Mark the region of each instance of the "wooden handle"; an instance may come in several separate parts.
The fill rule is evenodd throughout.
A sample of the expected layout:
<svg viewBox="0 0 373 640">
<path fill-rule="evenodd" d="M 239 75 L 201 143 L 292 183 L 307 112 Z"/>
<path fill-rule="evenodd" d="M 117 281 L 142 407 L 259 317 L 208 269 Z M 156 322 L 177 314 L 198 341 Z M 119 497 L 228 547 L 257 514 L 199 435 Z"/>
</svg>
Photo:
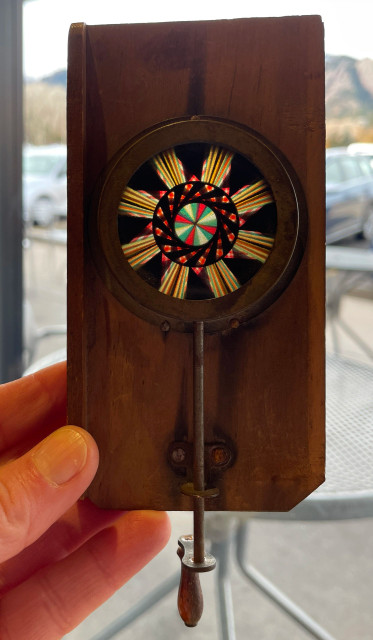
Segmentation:
<svg viewBox="0 0 373 640">
<path fill-rule="evenodd" d="M 178 595 L 178 607 L 179 613 L 186 626 L 193 627 L 197 625 L 202 615 L 203 609 L 203 597 L 198 572 L 189 569 L 181 562 L 181 576 Z"/>
</svg>

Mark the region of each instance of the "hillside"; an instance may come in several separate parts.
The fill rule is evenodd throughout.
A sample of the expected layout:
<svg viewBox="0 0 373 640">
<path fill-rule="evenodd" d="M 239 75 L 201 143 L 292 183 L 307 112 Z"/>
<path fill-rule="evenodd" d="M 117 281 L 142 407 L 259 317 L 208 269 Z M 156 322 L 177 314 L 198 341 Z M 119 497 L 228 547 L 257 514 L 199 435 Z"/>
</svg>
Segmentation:
<svg viewBox="0 0 373 640">
<path fill-rule="evenodd" d="M 326 103 L 327 145 L 331 146 L 345 144 L 354 141 L 368 141 L 373 142 L 373 59 L 357 60 L 347 56 L 336 56 L 326 55 L 326 75 L 325 79 Z M 66 137 L 65 126 L 64 108 L 66 89 L 66 70 L 61 70 L 37 82 L 26 79 L 25 96 L 25 124 L 26 140 L 37 144 L 48 142 L 65 141 Z M 44 132 L 40 131 L 40 122 L 44 124 Z M 39 110 L 43 111 L 41 117 Z"/>
<path fill-rule="evenodd" d="M 371 115 L 373 111 L 373 59 L 358 60 L 345 56 L 336 56 L 326 55 L 325 81 L 327 117 L 333 118 L 350 117 L 360 115 Z M 49 76 L 45 77 L 42 81 L 50 85 L 58 85 L 66 87 L 67 74 L 66 70 L 60 70 Z"/>
<path fill-rule="evenodd" d="M 327 146 L 334 146 L 343 145 L 355 141 L 373 142 L 373 59 L 358 60 L 345 56 L 326 56 L 326 76 L 325 80 L 326 98 L 326 114 Z"/>
<path fill-rule="evenodd" d="M 341 118 L 361 116 L 371 118 L 373 113 L 373 60 L 370 59 L 358 60 L 345 56 L 326 56 L 326 75 L 325 79 L 326 99 L 326 108 L 327 118 Z"/>
</svg>

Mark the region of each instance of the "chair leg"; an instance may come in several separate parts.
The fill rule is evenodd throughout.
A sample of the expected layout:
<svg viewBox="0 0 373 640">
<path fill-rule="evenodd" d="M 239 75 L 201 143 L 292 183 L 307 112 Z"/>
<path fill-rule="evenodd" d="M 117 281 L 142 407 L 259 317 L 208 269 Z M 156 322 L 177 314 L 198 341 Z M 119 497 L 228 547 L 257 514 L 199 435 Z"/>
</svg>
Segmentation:
<svg viewBox="0 0 373 640">
<path fill-rule="evenodd" d="M 254 584 L 295 621 L 315 638 L 319 640 L 335 640 L 335 638 L 326 631 L 281 591 L 253 567 L 247 564 L 246 559 L 246 555 L 248 528 L 248 523 L 238 528 L 236 536 L 236 550 L 238 566 L 246 577 Z"/>
<path fill-rule="evenodd" d="M 229 536 L 222 541 L 212 543 L 211 550 L 212 555 L 217 559 L 217 572 L 216 581 L 218 596 L 218 612 L 220 623 L 219 628 L 221 640 L 236 640 L 231 582 L 229 568 L 231 540 L 231 536 Z"/>
<path fill-rule="evenodd" d="M 341 328 L 349 337 L 352 340 L 356 343 L 363 352 L 366 355 L 373 360 L 373 351 L 367 343 L 352 329 L 351 329 L 340 317 L 338 321 Z"/>
</svg>

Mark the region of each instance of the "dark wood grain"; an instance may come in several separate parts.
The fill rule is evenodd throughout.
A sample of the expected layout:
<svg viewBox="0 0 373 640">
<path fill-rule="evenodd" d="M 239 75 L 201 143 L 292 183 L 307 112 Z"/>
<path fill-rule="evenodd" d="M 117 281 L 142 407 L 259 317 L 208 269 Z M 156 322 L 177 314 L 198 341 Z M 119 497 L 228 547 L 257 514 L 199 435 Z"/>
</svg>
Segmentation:
<svg viewBox="0 0 373 640">
<path fill-rule="evenodd" d="M 181 563 L 181 575 L 178 593 L 178 608 L 180 616 L 187 627 L 196 627 L 203 613 L 203 596 L 198 573 L 187 568 Z"/>
<path fill-rule="evenodd" d="M 250 127 L 272 142 L 286 157 L 298 175 L 306 197 L 309 216 L 309 230 L 305 254 L 296 275 L 282 296 L 260 316 L 231 334 L 205 336 L 206 441 L 225 436 L 235 443 L 236 461 L 219 482 L 220 496 L 205 503 L 207 508 L 222 510 L 288 510 L 323 482 L 324 467 L 324 63 L 322 22 L 317 16 L 166 24 L 71 27 L 68 82 L 68 156 L 69 160 L 68 353 L 69 364 L 68 403 L 69 421 L 86 427 L 95 437 L 100 449 L 100 469 L 87 494 L 99 506 L 121 508 L 190 509 L 190 500 L 178 491 L 181 481 L 167 464 L 168 444 L 190 436 L 192 403 L 192 335 L 171 332 L 167 334 L 127 311 L 108 291 L 95 268 L 85 230 L 93 192 L 102 170 L 123 145 L 143 130 L 167 119 L 202 114 L 229 119 Z"/>
</svg>

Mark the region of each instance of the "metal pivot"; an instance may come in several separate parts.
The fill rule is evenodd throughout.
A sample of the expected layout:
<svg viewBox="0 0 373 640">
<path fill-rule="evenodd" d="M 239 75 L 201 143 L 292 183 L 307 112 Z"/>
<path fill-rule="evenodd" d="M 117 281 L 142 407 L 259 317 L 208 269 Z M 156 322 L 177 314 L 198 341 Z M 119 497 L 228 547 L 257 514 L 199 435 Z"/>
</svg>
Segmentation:
<svg viewBox="0 0 373 640">
<path fill-rule="evenodd" d="M 204 500 L 212 493 L 205 489 L 204 448 L 204 322 L 194 322 L 193 329 L 193 484 L 189 483 L 182 488 L 183 492 L 193 497 L 194 520 L 194 535 L 182 536 L 179 540 L 178 554 L 181 560 L 181 577 L 178 596 L 178 607 L 180 615 L 187 627 L 196 626 L 202 614 L 203 608 L 203 598 L 198 573 L 209 571 L 215 568 L 216 562 L 212 555 L 205 553 L 204 528 Z M 216 495 L 215 490 L 212 495 Z"/>
</svg>

